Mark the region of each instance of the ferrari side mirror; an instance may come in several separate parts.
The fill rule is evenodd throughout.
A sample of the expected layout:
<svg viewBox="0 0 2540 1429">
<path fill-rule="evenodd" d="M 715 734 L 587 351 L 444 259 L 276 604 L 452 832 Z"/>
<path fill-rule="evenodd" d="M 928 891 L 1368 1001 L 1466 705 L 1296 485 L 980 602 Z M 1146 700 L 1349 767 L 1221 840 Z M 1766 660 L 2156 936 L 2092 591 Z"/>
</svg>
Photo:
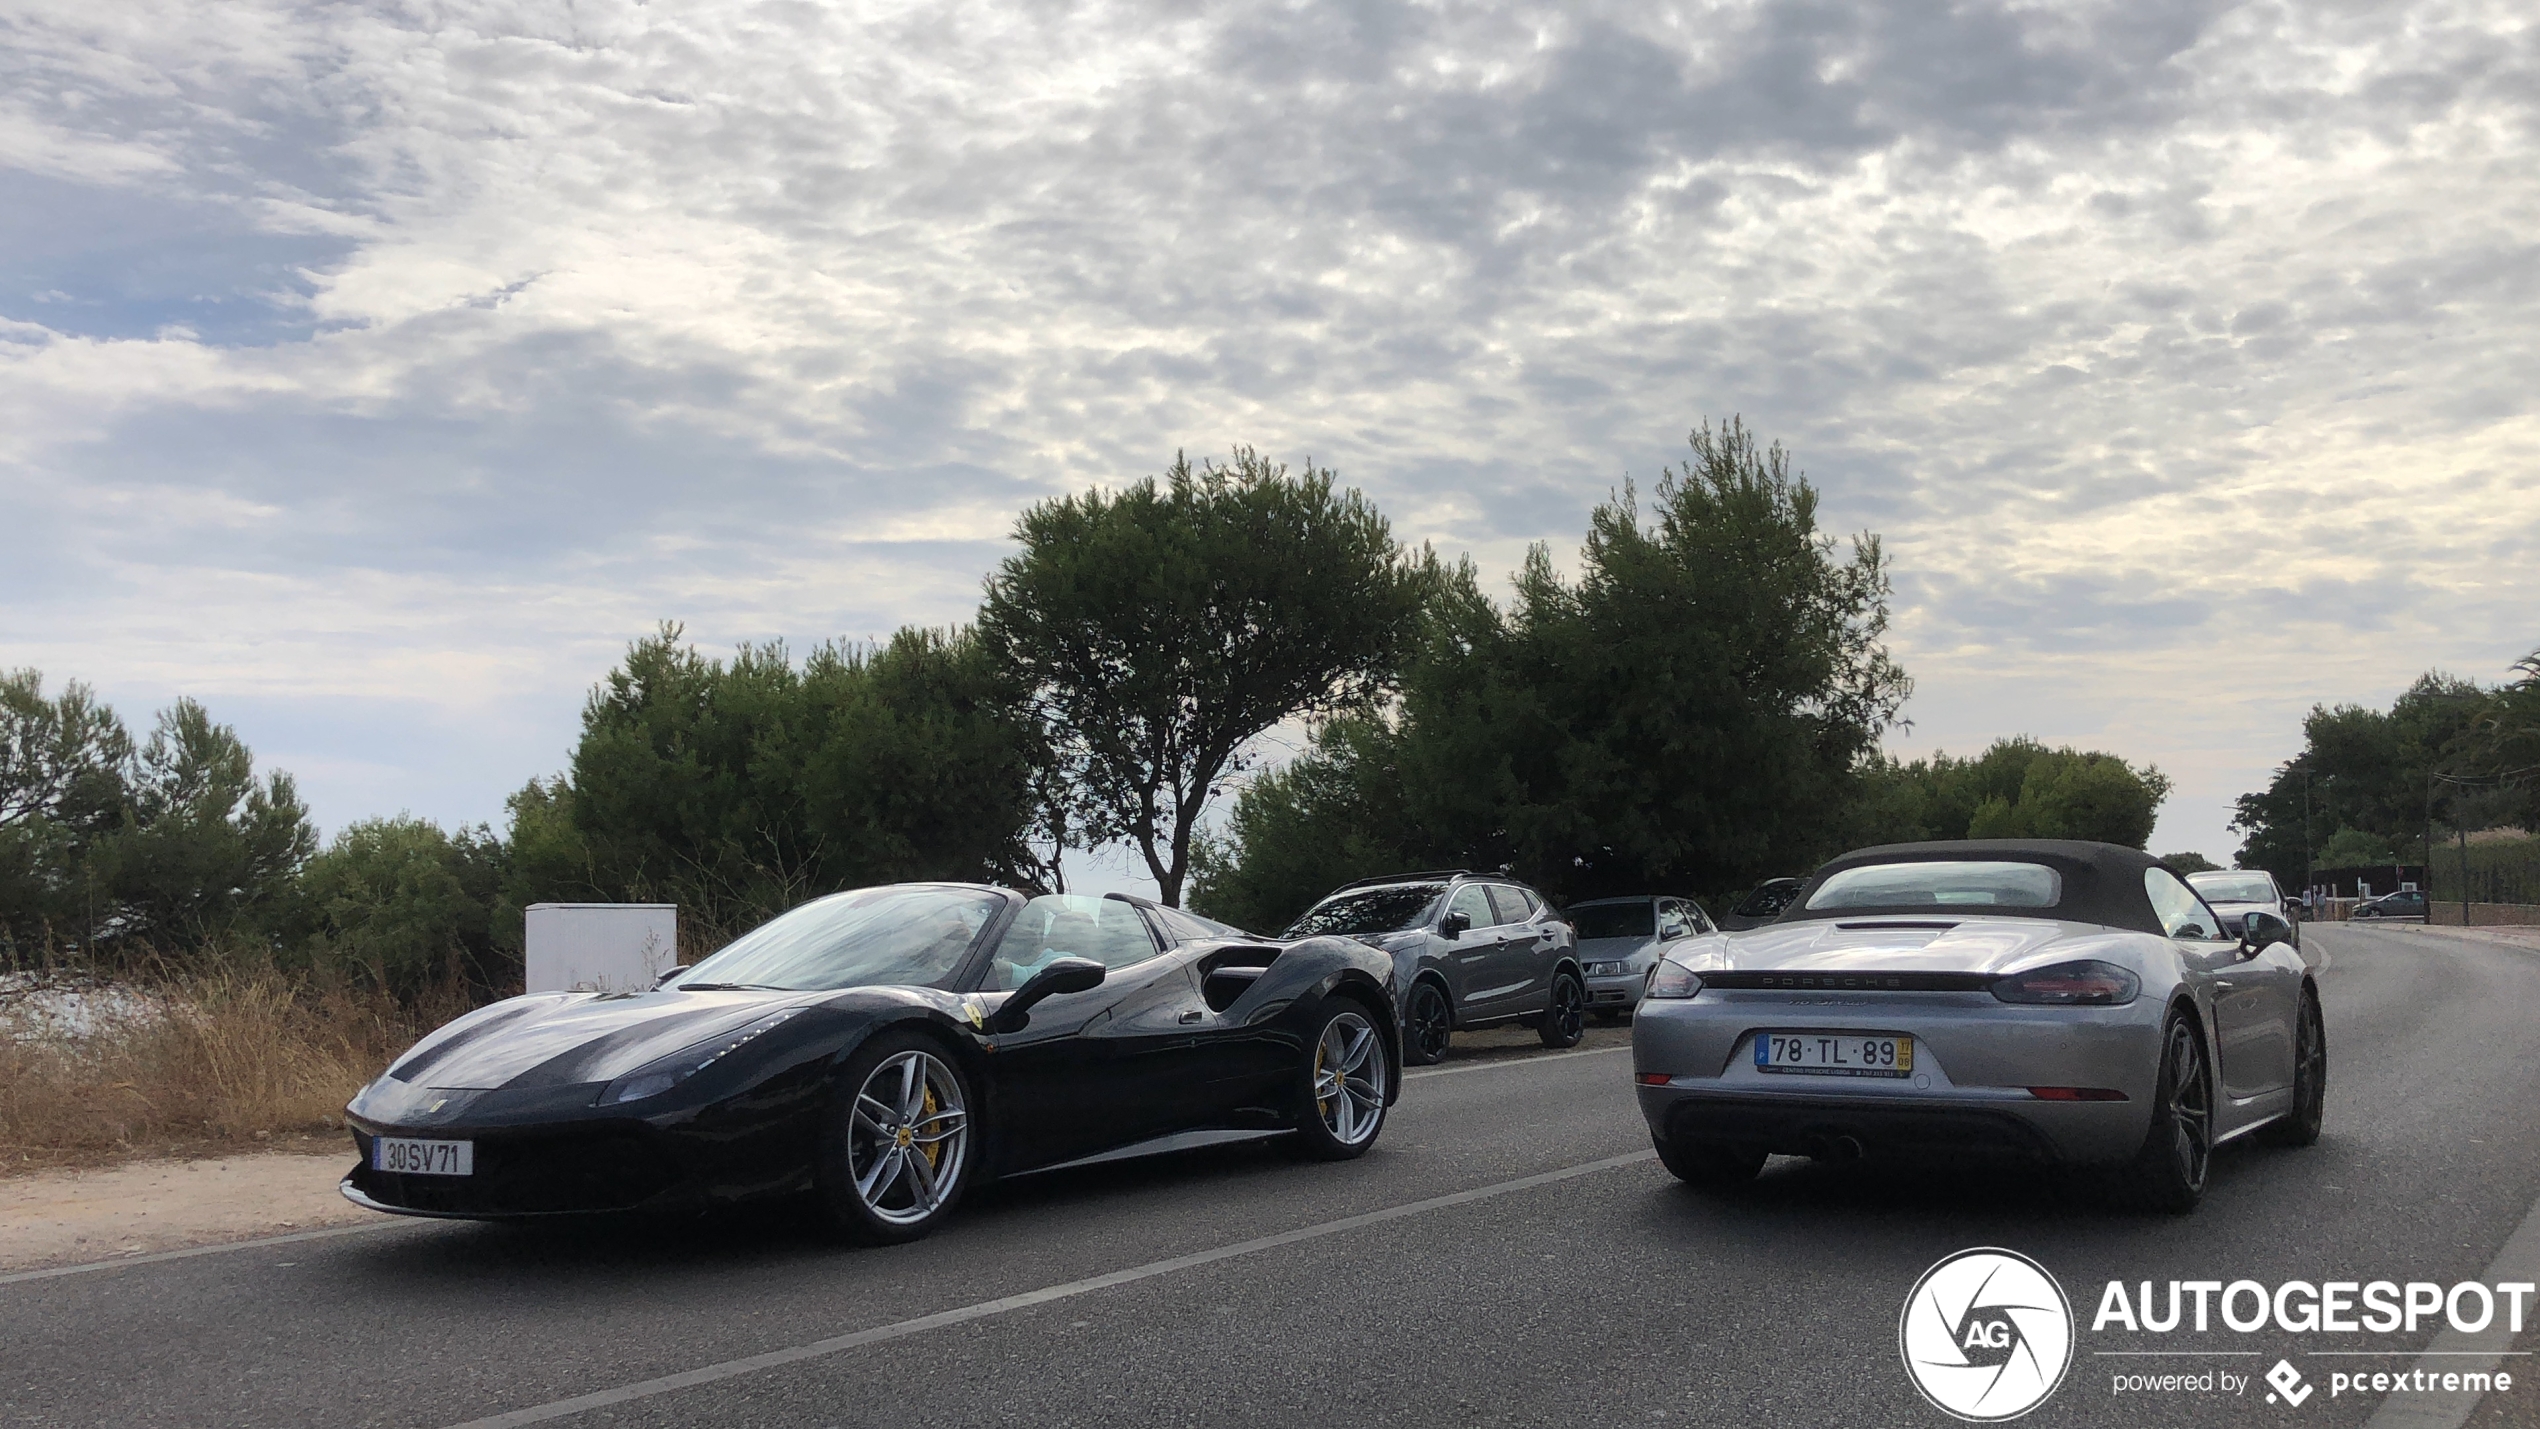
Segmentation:
<svg viewBox="0 0 2540 1429">
<path fill-rule="evenodd" d="M 1010 1033 L 1028 1026 L 1030 1007 L 1052 996 L 1090 990 L 1104 981 L 1108 971 L 1103 964 L 1082 958 L 1067 957 L 1057 959 L 1046 965 L 1011 994 L 981 1025 L 990 1033 Z"/>
<path fill-rule="evenodd" d="M 688 965 L 681 965 L 666 969 L 656 977 L 652 987 L 658 989 L 691 969 Z"/>
</svg>

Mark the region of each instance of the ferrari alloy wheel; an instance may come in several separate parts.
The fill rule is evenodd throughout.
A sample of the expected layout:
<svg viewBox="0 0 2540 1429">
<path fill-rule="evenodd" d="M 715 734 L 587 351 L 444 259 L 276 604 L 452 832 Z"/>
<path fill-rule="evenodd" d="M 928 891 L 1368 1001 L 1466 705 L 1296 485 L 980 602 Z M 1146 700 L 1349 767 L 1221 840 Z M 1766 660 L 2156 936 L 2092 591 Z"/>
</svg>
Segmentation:
<svg viewBox="0 0 2540 1429">
<path fill-rule="evenodd" d="M 1555 974 L 1546 1009 L 1538 1025 L 1540 1040 L 1544 1046 L 1557 1049 L 1575 1046 L 1583 1037 L 1586 993 L 1576 973 L 1564 970 Z"/>
<path fill-rule="evenodd" d="M 959 1199 L 970 1170 L 971 1130 L 966 1083 L 957 1069 L 928 1040 L 909 1034 L 885 1034 L 857 1055 L 840 1085 L 854 1092 L 835 1109 L 822 1150 L 820 1190 L 833 1222 L 855 1238 L 886 1243 L 924 1236 Z"/>
<path fill-rule="evenodd" d="M 1434 982 L 1422 981 L 1414 985 L 1408 1009 L 1403 1061 L 1411 1065 L 1431 1065 L 1444 1059 L 1452 1036 L 1452 1016 L 1445 994 Z"/>
<path fill-rule="evenodd" d="M 2271 1145 L 2299 1148 L 2317 1143 L 2323 1125 L 2327 1066 L 2323 1019 L 2315 990 L 2306 986 L 2302 992 L 2296 1027 L 2296 1058 L 2293 1105 L 2285 1116 L 2263 1127 L 2256 1135 Z"/>
<path fill-rule="evenodd" d="M 1317 1159 L 1337 1160 L 1357 1157 L 1373 1144 L 1385 1118 L 1388 1078 L 1385 1043 L 1372 1018 L 1355 1004 L 1343 1003 L 1328 1012 L 1313 1045 L 1307 1068 L 1307 1105 L 1296 1140 L 1300 1150 Z"/>
<path fill-rule="evenodd" d="M 2164 1030 L 2162 1059 L 2151 1125 L 2126 1179 L 2127 1198 L 2146 1209 L 2179 1215 L 2194 1209 L 2202 1197 L 2211 1163 L 2213 1078 L 2194 1017 L 2174 1012 Z"/>
</svg>

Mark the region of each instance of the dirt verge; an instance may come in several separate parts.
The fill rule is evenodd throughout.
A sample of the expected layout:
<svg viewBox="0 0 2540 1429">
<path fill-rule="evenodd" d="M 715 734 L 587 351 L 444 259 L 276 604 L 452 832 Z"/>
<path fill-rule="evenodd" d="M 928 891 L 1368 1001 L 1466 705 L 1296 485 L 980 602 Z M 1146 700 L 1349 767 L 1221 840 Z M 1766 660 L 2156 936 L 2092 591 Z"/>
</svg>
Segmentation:
<svg viewBox="0 0 2540 1429">
<path fill-rule="evenodd" d="M 379 1218 L 343 1200 L 335 1186 L 354 1157 L 349 1144 L 320 1153 L 275 1153 L 203 1159 L 150 1161 L 104 1169 L 41 1171 L 0 1181 L 0 1271 L 33 1269 L 283 1234 Z"/>
</svg>

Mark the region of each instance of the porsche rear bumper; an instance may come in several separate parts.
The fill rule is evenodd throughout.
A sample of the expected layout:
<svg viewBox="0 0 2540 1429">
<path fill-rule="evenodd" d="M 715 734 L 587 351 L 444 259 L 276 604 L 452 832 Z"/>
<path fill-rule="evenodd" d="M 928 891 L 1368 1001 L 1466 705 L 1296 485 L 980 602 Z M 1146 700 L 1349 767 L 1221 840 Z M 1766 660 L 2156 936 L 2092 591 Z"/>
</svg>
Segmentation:
<svg viewBox="0 0 2540 1429">
<path fill-rule="evenodd" d="M 1635 1020 L 1635 1068 L 1641 1107 L 1654 1139 L 1727 1141 L 1784 1154 L 1945 1161 L 1975 1159 L 2082 1165 L 2125 1161 L 2141 1146 L 2150 1122 L 2166 1008 L 2150 997 L 2115 1008 L 2013 1007 L 1981 993 L 1799 999 L 1708 990 L 1694 999 L 1644 1001 Z M 1764 1073 L 1753 1062 L 1755 1036 L 1765 1029 L 1907 1034 L 1915 1039 L 1914 1075 L 1896 1079 Z M 2059 1100 L 2067 1092 L 2106 1099 Z"/>
</svg>

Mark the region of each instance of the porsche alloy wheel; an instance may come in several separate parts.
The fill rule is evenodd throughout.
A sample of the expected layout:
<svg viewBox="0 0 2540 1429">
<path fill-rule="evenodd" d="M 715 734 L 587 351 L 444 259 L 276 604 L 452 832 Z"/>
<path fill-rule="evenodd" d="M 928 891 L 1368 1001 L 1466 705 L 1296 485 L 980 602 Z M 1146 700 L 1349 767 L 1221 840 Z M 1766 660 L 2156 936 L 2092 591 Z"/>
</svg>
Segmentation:
<svg viewBox="0 0 2540 1429">
<path fill-rule="evenodd" d="M 2272 1145 L 2299 1148 L 2317 1143 L 2323 1124 L 2327 1070 L 2323 1019 L 2315 991 L 2305 986 L 2301 997 L 2296 1032 L 2296 1061 L 2292 1108 L 2285 1116 L 2261 1128 L 2258 1137 Z"/>
<path fill-rule="evenodd" d="M 1444 1059 L 1452 1036 L 1452 1019 L 1445 993 L 1433 982 L 1423 981 L 1414 985 L 1408 1011 L 1404 1052 L 1406 1064 L 1431 1065 Z"/>
<path fill-rule="evenodd" d="M 1539 1037 L 1544 1046 L 1557 1049 L 1575 1046 L 1582 1039 L 1584 1031 L 1585 996 L 1584 988 L 1575 974 L 1564 971 L 1555 974 L 1546 1010 L 1538 1026 Z"/>
<path fill-rule="evenodd" d="M 1301 1150 L 1318 1159 L 1347 1159 L 1363 1153 L 1373 1143 L 1384 1121 L 1388 1075 L 1385 1042 L 1369 1015 L 1354 1005 L 1341 1005 L 1327 1015 L 1316 1038 L 1308 1066 L 1307 1107 L 1296 1139 Z"/>
<path fill-rule="evenodd" d="M 969 1175 L 971 1134 L 966 1083 L 956 1068 L 923 1039 L 904 1035 L 883 1037 L 857 1057 L 842 1085 L 856 1089 L 834 1115 L 822 1160 L 822 1192 L 834 1223 L 858 1238 L 879 1241 L 911 1240 L 926 1233 L 958 1200 Z"/>
<path fill-rule="evenodd" d="M 2146 1209 L 2176 1214 L 2192 1211 L 2201 1199 L 2209 1172 L 2212 1146 L 2212 1076 L 2194 1017 L 2174 1012 L 2165 1029 L 2163 1054 L 2151 1126 L 2127 1176 L 2126 1197 Z"/>
</svg>

